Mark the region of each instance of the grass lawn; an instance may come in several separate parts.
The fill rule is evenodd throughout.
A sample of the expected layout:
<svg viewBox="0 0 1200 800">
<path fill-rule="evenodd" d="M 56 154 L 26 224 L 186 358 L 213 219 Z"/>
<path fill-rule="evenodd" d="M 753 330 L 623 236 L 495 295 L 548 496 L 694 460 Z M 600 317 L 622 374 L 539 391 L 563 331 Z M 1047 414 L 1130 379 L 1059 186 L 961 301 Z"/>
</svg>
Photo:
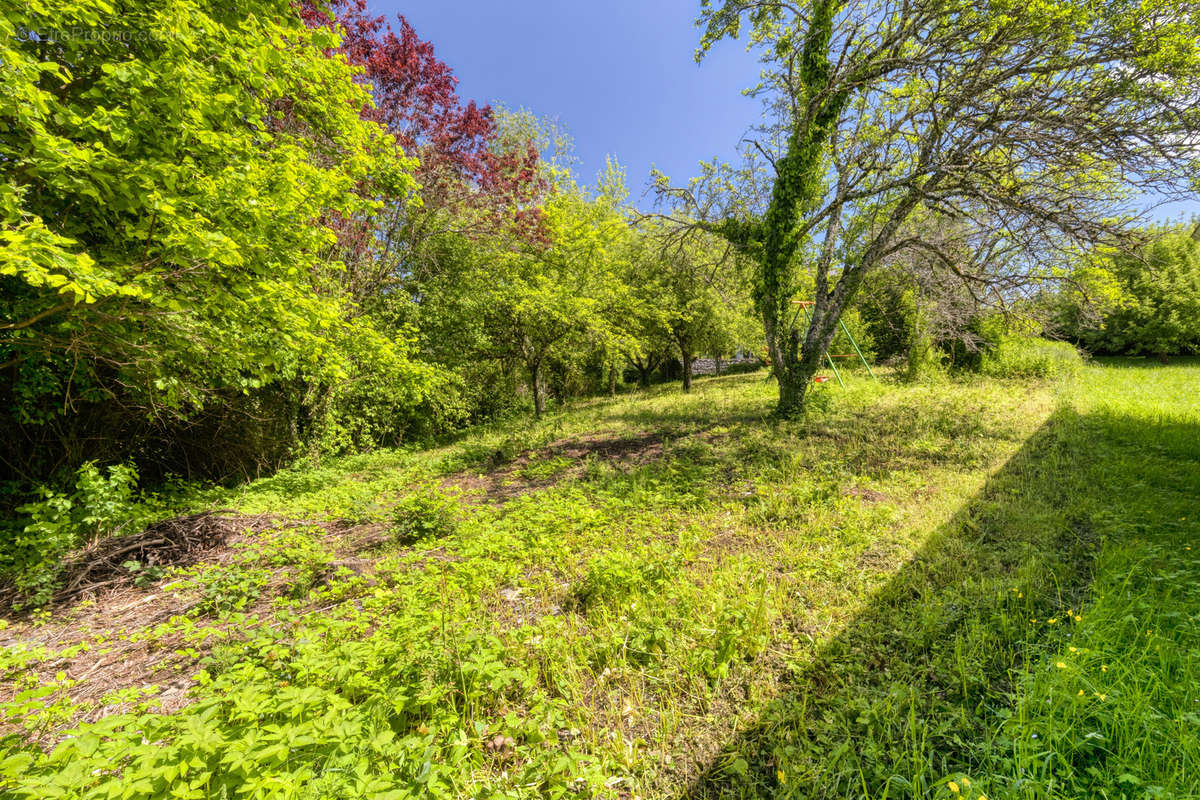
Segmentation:
<svg viewBox="0 0 1200 800">
<path fill-rule="evenodd" d="M 0 631 L 0 795 L 32 797 L 545 797 L 1200 798 L 1200 361 L 1166 366 L 1131 361 L 1092 365 L 1061 386 L 976 379 L 907 387 L 852 374 L 845 389 L 820 385 L 803 423 L 770 420 L 775 387 L 758 374 L 701 380 L 687 397 L 673 388 L 571 406 L 542 420 L 478 430 L 441 449 L 373 454 L 290 471 L 196 501 L 237 511 L 237 534 L 202 560 L 30 619 L 12 619 Z"/>
</svg>

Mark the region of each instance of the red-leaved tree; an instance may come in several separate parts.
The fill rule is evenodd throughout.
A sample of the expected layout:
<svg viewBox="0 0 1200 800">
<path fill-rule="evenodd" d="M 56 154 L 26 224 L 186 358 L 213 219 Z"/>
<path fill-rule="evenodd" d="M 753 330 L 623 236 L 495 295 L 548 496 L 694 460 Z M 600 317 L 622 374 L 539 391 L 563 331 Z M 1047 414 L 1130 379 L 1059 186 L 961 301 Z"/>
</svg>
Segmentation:
<svg viewBox="0 0 1200 800">
<path fill-rule="evenodd" d="M 449 66 L 436 57 L 432 43 L 421 40 L 404 16 L 397 16 L 397 28 L 368 11 L 365 0 L 332 0 L 329 4 L 300 0 L 296 10 L 309 26 L 340 26 L 344 34 L 340 52 L 362 71 L 360 78 L 370 86 L 375 106 L 362 109 L 365 116 L 387 127 L 406 154 L 419 158 L 416 176 L 420 183 L 421 210 L 415 212 L 405 198 L 386 198 L 382 222 L 346 221 L 340 228 L 343 248 L 353 258 L 369 257 L 373 267 L 358 282 L 357 292 L 375 291 L 400 262 L 406 270 L 420 269 L 419 260 L 411 257 L 429 237 L 451 232 L 475 236 L 503 234 L 537 242 L 546 238 L 540 203 L 550 188 L 538 167 L 539 154 L 534 144 L 501 147 L 491 107 L 458 98 L 457 80 Z"/>
</svg>

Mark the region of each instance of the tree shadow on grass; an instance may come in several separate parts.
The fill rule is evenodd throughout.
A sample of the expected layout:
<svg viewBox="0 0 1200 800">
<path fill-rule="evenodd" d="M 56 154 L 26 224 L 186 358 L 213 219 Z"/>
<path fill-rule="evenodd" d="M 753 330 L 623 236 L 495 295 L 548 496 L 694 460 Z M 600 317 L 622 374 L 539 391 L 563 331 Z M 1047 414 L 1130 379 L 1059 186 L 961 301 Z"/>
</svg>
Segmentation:
<svg viewBox="0 0 1200 800">
<path fill-rule="evenodd" d="M 1193 367 L 1200 366 L 1200 356 L 1192 355 L 1175 355 L 1168 357 L 1164 360 L 1154 356 L 1096 356 L 1092 358 L 1094 362 L 1107 368 L 1150 370 L 1160 370 L 1163 366 L 1180 367 Z"/>
<path fill-rule="evenodd" d="M 947 778 L 987 768 L 1001 726 L 1011 711 L 1018 681 L 1069 629 L 1068 610 L 1082 609 L 1091 583 L 1094 557 L 1102 540 L 1167 523 L 1172 507 L 1162 493 L 1183 491 L 1195 496 L 1200 482 L 1200 426 L 1098 414 L 1084 416 L 1070 409 L 1056 412 L 963 509 L 929 538 L 920 551 L 875 594 L 864 612 L 787 676 L 782 695 L 768 704 L 758 723 L 727 744 L 691 781 L 683 797 L 948 797 Z"/>
</svg>

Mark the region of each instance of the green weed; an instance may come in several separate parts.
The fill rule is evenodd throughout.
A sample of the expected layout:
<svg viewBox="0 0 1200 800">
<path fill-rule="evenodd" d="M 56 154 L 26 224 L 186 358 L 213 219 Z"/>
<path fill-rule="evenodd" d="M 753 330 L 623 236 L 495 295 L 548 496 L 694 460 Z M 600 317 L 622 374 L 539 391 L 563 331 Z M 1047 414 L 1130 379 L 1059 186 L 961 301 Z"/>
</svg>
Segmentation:
<svg viewBox="0 0 1200 800">
<path fill-rule="evenodd" d="M 182 592 L 197 611 L 130 632 L 103 632 L 74 646 L 10 646 L 0 651 L 6 689 L 0 783 L 14 797 L 138 796 L 453 797 L 798 797 L 949 798 L 1188 797 L 1200 792 L 1191 679 L 1197 667 L 1196 518 L 1200 365 L 1162 368 L 1096 364 L 1061 386 L 980 379 L 898 386 L 855 374 L 802 422 L 770 420 L 772 387 L 758 374 L 699 381 L 690 397 L 661 390 L 551 413 L 537 426 L 483 429 L 439 449 L 357 457 L 260 481 L 222 500 L 310 519 L 343 519 L 356 507 L 390 523 L 405 547 L 370 550 L 362 568 L 346 569 L 335 525 L 285 523 L 249 537 L 224 564 L 199 565 L 152 591 Z M 171 715 L 154 711 L 154 692 L 124 700 L 130 710 L 69 728 L 88 707 L 69 678 L 55 679 L 106 637 L 156 644 L 191 657 L 189 705 Z M 529 455 L 539 485 L 498 502 L 469 502 L 442 487 L 504 448 Z M 636 460 L 593 455 L 582 473 L 560 471 L 548 444 L 571 440 L 643 443 Z"/>
<path fill-rule="evenodd" d="M 442 539 L 451 535 L 457 530 L 459 510 L 457 502 L 451 497 L 437 489 L 425 488 L 412 493 L 398 503 L 391 517 L 391 536 L 398 544 L 409 545 L 424 540 Z"/>
</svg>

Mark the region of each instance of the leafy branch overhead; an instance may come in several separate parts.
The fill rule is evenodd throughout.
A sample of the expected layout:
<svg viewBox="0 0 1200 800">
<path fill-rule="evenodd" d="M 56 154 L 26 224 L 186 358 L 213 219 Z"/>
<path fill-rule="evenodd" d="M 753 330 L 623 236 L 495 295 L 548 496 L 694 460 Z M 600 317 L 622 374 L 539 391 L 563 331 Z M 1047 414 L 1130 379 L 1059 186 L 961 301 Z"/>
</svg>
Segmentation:
<svg viewBox="0 0 1200 800">
<path fill-rule="evenodd" d="M 0 20 L 5 70 L 0 146 L 4 153 L 5 190 L 0 195 L 4 248 L 0 274 L 7 283 L 0 344 L 11 357 L 28 364 L 69 354 L 92 365 L 76 375 L 77 392 L 124 398 L 152 414 L 167 416 L 207 405 L 215 391 L 244 391 L 300 375 L 336 377 L 347 372 L 334 343 L 344 335 L 341 300 L 327 290 L 337 280 L 338 266 L 321 258 L 331 232 L 319 222 L 333 214 L 349 217 L 373 214 L 377 204 L 351 190 L 368 176 L 391 195 L 412 195 L 414 164 L 379 127 L 360 119 L 354 109 L 369 102 L 367 93 L 351 81 L 350 67 L 321 54 L 337 40 L 328 32 L 306 30 L 282 2 L 270 14 L 240 22 L 197 4 L 149 5 L 122 14 L 122 24 L 160 32 L 129 45 L 113 37 L 70 35 L 70 29 L 97 26 L 114 10 L 102 3 L 59 4 L 50 19 L 13 7 Z M 57 386 L 28 384 L 24 392 L 55 393 Z M 37 36 L 43 26 L 66 33 Z M 319 104 L 296 100 L 321 96 Z"/>
</svg>

